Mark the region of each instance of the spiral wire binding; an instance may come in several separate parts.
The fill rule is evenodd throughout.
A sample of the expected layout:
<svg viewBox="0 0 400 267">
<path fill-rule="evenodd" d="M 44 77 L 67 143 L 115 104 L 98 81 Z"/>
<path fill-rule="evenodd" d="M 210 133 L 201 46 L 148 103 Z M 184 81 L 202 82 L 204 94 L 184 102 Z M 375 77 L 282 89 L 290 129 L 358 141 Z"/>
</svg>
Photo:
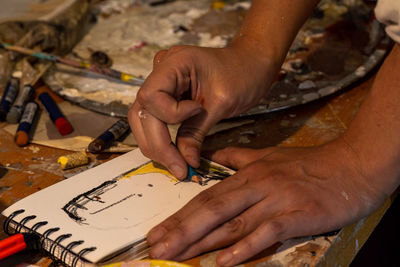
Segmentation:
<svg viewBox="0 0 400 267">
<path fill-rule="evenodd" d="M 72 267 L 76 267 L 78 265 L 76 265 L 78 261 L 78 260 L 82 260 L 83 255 L 89 252 L 93 251 L 97 249 L 96 247 L 91 247 L 89 248 L 85 248 L 81 250 L 78 254 L 78 256 L 73 259 L 72 263 Z"/>
<path fill-rule="evenodd" d="M 60 260 L 58 261 L 64 265 L 63 263 L 66 262 L 66 258 L 68 253 L 66 252 L 73 250 L 71 249 L 75 247 L 76 246 L 80 245 L 85 242 L 82 240 L 77 240 L 79 241 L 74 241 L 68 244 L 65 248 L 65 250 L 63 250 L 60 256 Z"/>
<path fill-rule="evenodd" d="M 65 239 L 66 239 L 72 236 L 72 234 L 65 234 L 61 235 L 55 239 L 51 246 L 50 245 L 49 251 L 51 255 L 55 255 L 54 254 L 56 248 L 59 244 L 59 243 Z"/>
<path fill-rule="evenodd" d="M 3 227 L 4 232 L 9 235 L 12 235 L 18 232 L 21 232 L 23 228 L 28 229 L 28 233 L 36 233 L 40 235 L 41 239 L 39 244 L 34 245 L 41 249 L 53 260 L 54 264 L 61 264 L 65 266 L 69 266 L 66 263 L 66 258 L 69 252 L 75 254 L 71 250 L 75 247 L 84 243 L 84 240 L 73 241 L 68 244 L 65 248 L 59 244 L 62 242 L 62 241 L 72 236 L 72 234 L 63 234 L 59 236 L 54 240 L 50 246 L 47 252 L 44 245 L 46 240 L 51 240 L 47 237 L 55 232 L 59 231 L 61 229 L 59 227 L 49 228 L 42 234 L 37 233 L 37 229 L 49 223 L 46 221 L 41 221 L 36 223 L 30 228 L 26 226 L 26 223 L 36 218 L 36 215 L 30 215 L 22 218 L 20 222 L 13 221 L 18 225 L 13 229 L 13 232 L 9 231 L 11 230 L 10 224 L 16 216 L 26 211 L 24 209 L 20 209 L 15 211 L 8 216 L 4 222 Z M 72 267 L 75 267 L 79 260 L 82 260 L 83 256 L 88 253 L 97 249 L 96 247 L 82 248 L 75 256 L 72 262 Z M 58 246 L 62 247 L 62 251 L 58 259 L 54 254 Z"/>
<path fill-rule="evenodd" d="M 22 209 L 18 210 L 17 210 L 10 214 L 10 216 L 8 216 L 4 222 L 3 227 L 4 232 L 9 235 L 11 235 L 15 233 L 15 228 L 13 233 L 12 233 L 8 230 L 11 229 L 9 226 L 10 223 L 14 217 L 26 211 Z"/>
<path fill-rule="evenodd" d="M 19 223 L 15 230 L 15 231 L 19 233 L 20 232 L 21 232 L 23 226 L 29 221 L 36 218 L 36 215 L 32 215 L 30 216 L 24 217 Z"/>
<path fill-rule="evenodd" d="M 41 221 L 37 223 L 32 226 L 31 231 L 32 232 L 38 231 L 36 230 L 42 226 L 46 225 L 49 223 L 46 221 Z"/>
</svg>

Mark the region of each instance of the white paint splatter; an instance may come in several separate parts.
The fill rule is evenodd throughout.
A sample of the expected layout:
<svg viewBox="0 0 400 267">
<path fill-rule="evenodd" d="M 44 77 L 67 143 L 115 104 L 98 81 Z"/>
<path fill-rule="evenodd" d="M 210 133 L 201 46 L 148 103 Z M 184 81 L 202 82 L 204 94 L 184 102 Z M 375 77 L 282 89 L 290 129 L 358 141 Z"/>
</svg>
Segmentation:
<svg viewBox="0 0 400 267">
<path fill-rule="evenodd" d="M 36 146 L 30 146 L 28 147 L 29 149 L 30 150 L 34 153 L 38 153 L 40 150 L 40 148 Z"/>
<path fill-rule="evenodd" d="M 359 77 L 365 76 L 366 72 L 367 72 L 365 67 L 363 66 L 361 66 L 357 68 L 355 72 L 355 75 Z"/>
<path fill-rule="evenodd" d="M 349 198 L 348 194 L 344 191 L 341 192 L 341 193 L 343 197 L 347 200 L 349 200 Z"/>
<path fill-rule="evenodd" d="M 306 90 L 311 89 L 316 87 L 316 86 L 314 82 L 310 80 L 307 80 L 299 84 L 298 88 L 301 90 Z"/>
<path fill-rule="evenodd" d="M 249 143 L 251 142 L 247 135 L 243 135 L 239 137 L 238 143 L 245 144 Z"/>
</svg>

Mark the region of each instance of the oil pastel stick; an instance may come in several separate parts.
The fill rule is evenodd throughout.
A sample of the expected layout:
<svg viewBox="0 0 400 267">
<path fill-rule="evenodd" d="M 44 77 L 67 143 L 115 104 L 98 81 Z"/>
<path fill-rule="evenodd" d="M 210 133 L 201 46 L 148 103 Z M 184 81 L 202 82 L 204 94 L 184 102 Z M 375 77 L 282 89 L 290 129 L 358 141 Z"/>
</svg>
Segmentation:
<svg viewBox="0 0 400 267">
<path fill-rule="evenodd" d="M 0 102 L 0 121 L 5 121 L 8 112 L 18 93 L 19 89 L 19 79 L 15 78 L 11 78 L 9 82 L 7 84 Z"/>
<path fill-rule="evenodd" d="M 29 134 L 36 115 L 38 111 L 39 107 L 37 103 L 35 102 L 30 102 L 28 103 L 27 103 L 23 112 L 22 117 L 18 126 L 15 137 L 15 143 L 19 146 L 24 146 L 28 144 L 29 142 Z"/>
<path fill-rule="evenodd" d="M 81 151 L 82 152 L 77 152 L 63 156 L 59 157 L 57 162 L 59 163 L 62 170 L 70 169 L 73 168 L 88 164 L 89 162 L 89 158 L 86 153 Z"/>
<path fill-rule="evenodd" d="M 34 92 L 34 89 L 32 85 L 27 84 L 25 85 L 24 85 L 22 89 L 18 95 L 15 101 L 13 106 L 10 109 L 8 113 L 6 118 L 8 123 L 13 124 L 17 123 L 20 119 L 24 109 L 25 105 L 31 98 Z"/>
<path fill-rule="evenodd" d="M 195 182 L 201 183 L 201 180 L 199 180 L 201 177 L 196 171 L 193 167 L 188 164 L 187 165 L 188 170 L 186 179 L 183 180 L 191 181 L 193 180 Z M 175 146 L 177 149 L 177 145 L 173 142 L 170 143 Z"/>
<path fill-rule="evenodd" d="M 61 135 L 66 135 L 72 132 L 72 126 L 69 122 L 65 117 L 54 100 L 53 99 L 47 92 L 42 92 L 38 97 L 48 113 L 50 117 L 50 118 L 53 122 Z"/>
<path fill-rule="evenodd" d="M 109 128 L 103 133 L 90 143 L 88 147 L 88 151 L 92 153 L 98 153 L 109 147 L 114 141 L 118 139 L 123 135 L 129 130 L 129 126 L 128 122 L 124 119 L 120 119 L 122 120 L 119 120 L 113 125 Z"/>
</svg>

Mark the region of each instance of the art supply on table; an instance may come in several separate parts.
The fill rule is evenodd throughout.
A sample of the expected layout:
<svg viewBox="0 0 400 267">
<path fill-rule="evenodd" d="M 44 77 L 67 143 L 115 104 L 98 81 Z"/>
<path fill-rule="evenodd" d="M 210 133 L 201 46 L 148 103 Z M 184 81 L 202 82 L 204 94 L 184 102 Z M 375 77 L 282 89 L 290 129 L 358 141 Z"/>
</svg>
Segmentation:
<svg viewBox="0 0 400 267">
<path fill-rule="evenodd" d="M 22 117 L 18 126 L 15 136 L 15 143 L 19 146 L 24 146 L 28 144 L 29 142 L 29 134 L 31 129 L 37 113 L 38 113 L 39 107 L 37 103 L 35 102 L 31 102 L 27 103 L 23 111 Z"/>
<path fill-rule="evenodd" d="M 132 82 L 136 84 L 142 84 L 145 80 L 134 75 L 122 72 L 114 69 L 92 64 L 86 62 L 80 61 L 75 60 L 54 55 L 48 53 L 40 52 L 30 49 L 26 48 L 5 43 L 0 43 L 1 47 L 5 48 L 5 49 L 13 51 L 38 58 L 40 59 L 47 60 L 58 63 L 81 69 L 87 70 L 91 72 L 106 76 L 127 82 Z"/>
<path fill-rule="evenodd" d="M 142 154 L 139 149 L 136 149 L 77 175 L 41 190 L 15 203 L 2 212 L 7 218 L 4 223 L 5 233 L 24 232 L 34 232 L 41 236 L 46 236 L 42 245 L 43 249 L 47 251 L 55 258 L 60 260 L 69 266 L 79 266 L 85 262 L 101 265 L 130 260 L 142 259 L 148 256 L 148 246 L 145 240 L 149 230 L 178 210 L 197 194 L 219 182 L 217 178 L 230 176 L 234 172 L 215 163 L 203 163 L 201 168 L 196 170 L 203 176 L 210 178 L 209 182 L 202 185 L 195 183 L 181 183 L 164 168 L 156 164 Z"/>
<path fill-rule="evenodd" d="M 24 85 L 22 89 L 18 95 L 15 101 L 13 106 L 10 109 L 8 113 L 6 118 L 8 123 L 13 124 L 18 123 L 20 119 L 24 109 L 26 103 L 32 98 L 34 91 L 33 85 L 27 84 L 25 85 Z"/>
<path fill-rule="evenodd" d="M 148 260 L 137 260 L 120 262 L 104 265 L 100 267 L 193 267 L 190 265 L 173 261 L 163 260 L 150 259 Z"/>
<path fill-rule="evenodd" d="M 88 147 L 88 151 L 92 153 L 99 153 L 110 146 L 115 140 L 117 140 L 127 132 L 130 128 L 128 122 L 124 119 L 120 119 L 122 120 L 119 120 L 113 125 L 109 128 L 103 133 L 90 143 Z"/>
<path fill-rule="evenodd" d="M 26 249 L 39 249 L 40 237 L 39 235 L 32 233 L 18 233 L 0 241 L 0 260 L 6 258 L 19 252 Z"/>
<path fill-rule="evenodd" d="M 41 102 L 47 111 L 50 117 L 50 118 L 53 122 L 61 135 L 66 135 L 72 132 L 72 126 L 65 117 L 54 100 L 53 99 L 47 92 L 41 92 L 38 98 Z"/>
<path fill-rule="evenodd" d="M 77 152 L 71 154 L 59 157 L 57 162 L 59 163 L 62 170 L 70 169 L 73 168 L 85 165 L 89 163 L 89 158 L 85 152 Z"/>
<path fill-rule="evenodd" d="M 19 79 L 15 78 L 11 78 L 9 82 L 7 84 L 0 102 L 0 121 L 5 121 L 8 112 L 17 95 L 19 91 Z"/>
</svg>

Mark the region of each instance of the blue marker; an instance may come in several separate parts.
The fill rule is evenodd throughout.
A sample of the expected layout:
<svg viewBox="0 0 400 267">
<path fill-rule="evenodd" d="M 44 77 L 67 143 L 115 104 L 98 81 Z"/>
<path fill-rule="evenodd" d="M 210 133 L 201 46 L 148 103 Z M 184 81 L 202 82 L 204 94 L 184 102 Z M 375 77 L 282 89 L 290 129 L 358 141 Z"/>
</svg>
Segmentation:
<svg viewBox="0 0 400 267">
<path fill-rule="evenodd" d="M 3 95 L 0 102 L 0 121 L 5 121 L 8 112 L 18 93 L 19 89 L 19 79 L 15 78 L 11 78 L 9 82 L 8 82 Z"/>
</svg>

